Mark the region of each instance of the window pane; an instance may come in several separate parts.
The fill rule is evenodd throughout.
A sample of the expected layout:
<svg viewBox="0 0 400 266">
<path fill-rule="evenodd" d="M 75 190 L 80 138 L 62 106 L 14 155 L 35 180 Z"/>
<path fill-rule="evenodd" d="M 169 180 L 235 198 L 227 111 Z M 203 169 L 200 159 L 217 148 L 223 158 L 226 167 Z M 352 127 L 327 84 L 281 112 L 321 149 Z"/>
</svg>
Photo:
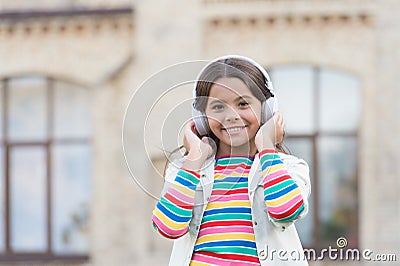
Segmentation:
<svg viewBox="0 0 400 266">
<path fill-rule="evenodd" d="M 320 73 L 320 101 L 319 99 L 320 107 L 319 123 L 321 131 L 356 131 L 358 127 L 360 104 L 360 88 L 359 81 L 351 75 L 334 70 L 322 69 Z"/>
<path fill-rule="evenodd" d="M 313 107 L 314 96 L 313 89 L 313 68 L 306 66 L 286 66 L 282 67 L 275 67 L 271 72 L 271 78 L 279 101 L 280 107 L 285 119 L 288 133 L 293 134 L 308 134 L 314 132 Z"/>
<path fill-rule="evenodd" d="M 349 245 L 356 245 L 357 237 L 357 190 L 356 161 L 357 157 L 356 152 L 356 139 L 349 137 L 345 138 L 333 137 L 322 137 L 318 139 L 318 155 L 319 163 L 318 167 L 319 181 L 319 197 L 320 203 L 319 208 L 320 230 L 320 234 L 322 242 L 328 242 L 332 243 L 339 237 L 345 237 L 348 241 Z"/>
<path fill-rule="evenodd" d="M 288 148 L 291 154 L 299 158 L 304 159 L 308 163 L 310 170 L 311 188 L 314 189 L 313 182 L 313 161 L 312 142 L 310 139 L 302 138 L 288 138 L 284 143 Z M 307 215 L 303 218 L 296 222 L 296 227 L 298 231 L 300 238 L 302 242 L 305 247 L 309 247 L 313 244 L 314 214 L 313 206 L 314 206 L 312 193 L 308 199 L 309 205 L 309 210 Z"/>
<path fill-rule="evenodd" d="M 53 203 L 52 207 L 53 229 L 53 237 L 52 241 L 55 253 L 59 254 L 72 253 L 86 253 L 89 251 L 88 226 L 89 212 L 91 164 L 90 159 L 90 148 L 86 145 L 57 145 L 52 149 L 53 157 L 52 167 L 53 185 Z"/>
<path fill-rule="evenodd" d="M 9 106 L 8 129 L 9 138 L 14 141 L 21 140 L 29 141 L 38 140 L 43 140 L 47 137 L 46 104 L 46 80 L 42 78 L 31 77 L 27 78 L 23 78 L 13 79 L 9 81 Z"/>
<path fill-rule="evenodd" d="M 55 98 L 54 111 L 54 134 L 56 138 L 81 137 L 89 137 L 90 131 L 90 124 L 89 95 L 89 91 L 75 85 L 56 81 L 54 94 Z"/>
<path fill-rule="evenodd" d="M 0 215 L 1 213 L 0 220 L 0 252 L 4 252 L 5 248 L 5 227 L 4 229 L 5 223 L 5 188 L 4 167 L 4 151 L 3 146 L 0 146 Z"/>
<path fill-rule="evenodd" d="M 46 201 L 46 150 L 42 147 L 19 147 L 12 148 L 10 156 L 10 170 L 11 220 L 11 243 L 12 249 L 16 252 L 44 252 L 47 247 Z"/>
</svg>

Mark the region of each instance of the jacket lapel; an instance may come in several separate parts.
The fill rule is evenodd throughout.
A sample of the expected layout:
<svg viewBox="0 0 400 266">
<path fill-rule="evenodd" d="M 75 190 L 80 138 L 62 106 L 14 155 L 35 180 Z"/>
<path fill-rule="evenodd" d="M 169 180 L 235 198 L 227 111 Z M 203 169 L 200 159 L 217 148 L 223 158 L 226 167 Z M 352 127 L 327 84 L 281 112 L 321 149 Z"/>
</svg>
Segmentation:
<svg viewBox="0 0 400 266">
<path fill-rule="evenodd" d="M 262 175 L 258 175 L 257 172 L 261 169 L 259 163 L 260 165 L 259 159 L 258 152 L 255 156 L 254 160 L 249 173 L 248 180 L 248 184 L 249 192 L 253 192 L 255 191 L 260 180 L 259 180 Z"/>
</svg>

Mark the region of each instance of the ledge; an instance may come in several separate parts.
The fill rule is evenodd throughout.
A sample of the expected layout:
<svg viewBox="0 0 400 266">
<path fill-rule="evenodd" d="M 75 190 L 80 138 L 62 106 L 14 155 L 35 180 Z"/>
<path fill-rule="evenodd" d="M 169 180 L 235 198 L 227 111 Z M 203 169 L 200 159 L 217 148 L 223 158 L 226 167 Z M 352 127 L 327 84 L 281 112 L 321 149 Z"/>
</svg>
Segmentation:
<svg viewBox="0 0 400 266">
<path fill-rule="evenodd" d="M 240 25 L 253 26 L 264 24 L 266 24 L 270 26 L 278 23 L 280 24 L 284 23 L 290 25 L 300 24 L 304 25 L 321 24 L 329 24 L 333 25 L 336 24 L 338 25 L 355 23 L 361 25 L 365 25 L 369 26 L 374 23 L 374 19 L 372 15 L 367 14 L 363 13 L 357 14 L 288 14 L 286 15 L 282 14 L 276 15 L 254 16 L 221 16 L 209 17 L 207 21 L 208 25 L 212 27 L 229 26 L 235 27 Z"/>
<path fill-rule="evenodd" d="M 68 264 L 75 264 L 73 265 L 87 263 L 90 261 L 90 257 L 87 255 L 64 255 L 58 256 L 46 253 L 40 254 L 33 254 L 26 253 L 28 254 L 3 254 L 0 257 L 0 263 L 3 264 L 3 263 L 19 265 L 37 265 L 37 263 L 53 263 L 65 265 Z"/>
<path fill-rule="evenodd" d="M 105 9 L 107 8 L 87 9 L 83 8 L 77 9 L 69 9 L 47 10 L 34 10 L 16 11 L 12 11 L 0 12 L 0 21 L 4 20 L 11 21 L 17 21 L 33 19 L 42 19 L 66 17 L 89 16 L 112 16 L 129 15 L 133 15 L 134 11 L 133 7 L 122 7 L 118 8 L 113 8 Z"/>
</svg>

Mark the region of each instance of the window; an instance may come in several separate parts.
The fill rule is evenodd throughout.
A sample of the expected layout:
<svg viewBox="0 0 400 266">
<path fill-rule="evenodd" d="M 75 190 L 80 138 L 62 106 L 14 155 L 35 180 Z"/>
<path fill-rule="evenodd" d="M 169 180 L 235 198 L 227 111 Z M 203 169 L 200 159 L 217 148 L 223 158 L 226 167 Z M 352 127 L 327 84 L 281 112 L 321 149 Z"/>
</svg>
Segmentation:
<svg viewBox="0 0 400 266">
<path fill-rule="evenodd" d="M 346 237 L 349 246 L 357 246 L 358 237 L 357 176 L 357 132 L 359 123 L 360 101 L 360 84 L 357 78 L 347 73 L 333 69 L 296 65 L 275 67 L 271 69 L 271 76 L 286 123 L 287 136 L 285 142 L 291 153 L 306 160 L 309 164 L 311 173 L 312 191 L 309 214 L 297 223 L 297 227 L 304 246 L 308 247 L 325 248 L 329 245 L 335 246 L 337 238 Z"/>
<path fill-rule="evenodd" d="M 28 76 L 0 80 L 0 197 L 0 209 L 2 216 L 0 220 L 0 261 L 63 259 L 78 260 L 86 260 L 89 249 L 88 230 L 90 196 L 91 150 L 90 139 L 91 135 L 89 101 L 89 91 L 76 85 L 40 76 Z"/>
</svg>

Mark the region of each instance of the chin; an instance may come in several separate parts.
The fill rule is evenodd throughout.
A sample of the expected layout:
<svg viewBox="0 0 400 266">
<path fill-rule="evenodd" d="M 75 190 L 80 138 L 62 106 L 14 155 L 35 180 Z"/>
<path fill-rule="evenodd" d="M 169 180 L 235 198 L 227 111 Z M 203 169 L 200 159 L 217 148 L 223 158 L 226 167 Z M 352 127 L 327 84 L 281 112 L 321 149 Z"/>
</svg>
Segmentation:
<svg viewBox="0 0 400 266">
<path fill-rule="evenodd" d="M 237 140 L 232 142 L 228 141 L 223 141 L 224 145 L 225 145 L 232 148 L 230 149 L 247 149 L 251 146 L 248 140 L 247 139 L 245 140 Z"/>
</svg>

